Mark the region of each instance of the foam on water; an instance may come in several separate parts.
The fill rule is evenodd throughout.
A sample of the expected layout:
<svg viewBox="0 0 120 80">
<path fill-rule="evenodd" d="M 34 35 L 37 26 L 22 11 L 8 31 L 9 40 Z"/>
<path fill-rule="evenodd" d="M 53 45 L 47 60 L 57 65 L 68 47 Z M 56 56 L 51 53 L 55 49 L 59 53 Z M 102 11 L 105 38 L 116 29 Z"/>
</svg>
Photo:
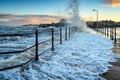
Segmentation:
<svg viewBox="0 0 120 80">
<path fill-rule="evenodd" d="M 24 75 L 24 77 L 20 76 L 19 69 L 9 70 L 11 71 L 0 72 L 0 78 L 1 80 L 2 76 L 4 77 L 3 80 L 5 79 L 18 80 L 40 80 L 38 79 L 45 80 L 105 80 L 98 75 L 101 74 L 105 72 L 109 69 L 110 64 L 107 63 L 110 61 L 114 61 L 114 56 L 111 49 L 113 46 L 112 41 L 101 37 L 97 35 L 85 33 L 76 33 L 71 39 L 63 43 L 65 44 L 61 45 L 58 45 L 60 46 L 56 48 L 54 52 L 49 51 L 39 57 L 45 60 L 43 61 L 39 60 L 38 62 L 33 63 L 29 65 L 29 69 L 25 70 Z M 89 36 L 89 40 L 88 38 Z M 50 59 L 47 59 L 48 58 Z"/>
<path fill-rule="evenodd" d="M 107 63 L 110 61 L 114 61 L 114 56 L 111 49 L 113 46 L 112 41 L 107 39 L 101 38 L 100 36 L 86 33 L 77 33 L 73 37 L 62 45 L 58 45 L 60 46 L 53 52 L 49 51 L 44 55 L 39 57 L 41 58 L 42 56 L 46 61 L 43 62 L 39 61 L 30 65 L 29 64 L 29 69 L 24 71 L 24 77 L 21 76 L 18 69 L 10 70 L 11 71 L 0 72 L 0 79 L 3 80 L 7 79 L 16 80 L 40 80 L 38 79 L 45 80 L 105 80 L 98 75 L 101 74 L 107 71 L 110 64 Z M 95 31 L 87 27 L 86 23 L 79 17 L 78 0 L 72 0 L 72 2 L 73 6 L 71 6 L 72 10 L 72 16 L 71 21 L 73 25 L 78 27 L 79 31 L 80 32 L 87 32 L 94 33 Z M 29 59 L 33 57 L 34 55 L 34 48 L 33 48 L 27 52 L 20 55 L 16 57 L 17 56 L 14 56 L 7 60 L 2 62 L 0 62 L 0 67 L 4 67 L 14 65 L 14 63 L 21 63 L 21 61 L 26 61 L 26 59 Z M 47 61 L 46 57 L 47 59 L 46 54 L 49 58 Z M 45 45 L 41 46 L 44 47 Z"/>
</svg>

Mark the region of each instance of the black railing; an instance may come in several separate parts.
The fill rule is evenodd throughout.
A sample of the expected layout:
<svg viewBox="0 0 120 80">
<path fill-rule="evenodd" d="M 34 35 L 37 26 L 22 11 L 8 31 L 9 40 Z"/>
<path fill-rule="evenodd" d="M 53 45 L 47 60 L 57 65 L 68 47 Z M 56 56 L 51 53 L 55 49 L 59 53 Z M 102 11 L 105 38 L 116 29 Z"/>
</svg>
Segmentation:
<svg viewBox="0 0 120 80">
<path fill-rule="evenodd" d="M 56 40 L 58 36 L 59 38 L 59 43 L 62 44 L 63 42 L 63 37 L 65 41 L 66 40 L 67 40 L 69 36 L 69 39 L 71 35 L 72 36 L 76 31 L 77 33 L 77 28 L 76 27 L 72 27 L 68 29 L 67 30 L 67 26 L 63 31 L 63 28 L 60 28 L 59 32 L 60 30 L 59 35 L 58 34 L 56 38 L 54 33 L 55 31 L 55 29 L 53 28 L 51 28 L 51 35 L 52 33 L 51 37 L 52 35 L 51 39 L 46 40 L 39 43 L 38 40 L 39 42 L 38 37 L 39 31 L 37 30 L 36 29 L 35 33 L 20 34 L 0 34 L 0 37 L 13 36 L 23 36 L 28 35 L 35 34 L 35 45 L 30 46 L 30 47 L 20 51 L 16 51 L 6 52 L 1 52 L 0 55 L 4 54 L 8 55 L 6 54 L 11 54 L 22 53 L 34 47 L 35 47 L 35 56 L 32 56 L 34 57 L 29 60 L 25 62 L 18 65 L 8 66 L 10 67 L 5 67 L 1 69 L 0 70 L 1 71 L 7 70 L 19 67 L 21 67 L 21 71 L 24 71 L 24 67 L 25 67 L 31 63 L 35 61 L 38 61 L 39 60 L 39 56 L 43 54 L 49 50 L 55 51 L 54 50 L 56 49 L 54 47 L 58 44 L 55 44 L 55 38 Z M 51 47 L 50 47 L 42 52 L 40 53 L 39 51 L 38 53 L 40 44 L 42 44 L 48 42 L 49 41 L 53 41 L 51 43 Z M 65 36 L 64 34 L 65 32 Z"/>
<path fill-rule="evenodd" d="M 117 32 L 117 27 L 115 26 L 112 27 L 106 26 L 105 27 L 99 28 L 99 33 L 100 33 L 104 34 L 106 38 L 108 38 L 115 41 L 114 42 L 116 45 L 117 41 L 117 36 L 120 36 Z M 119 27 L 118 26 L 118 28 L 119 28 Z"/>
<path fill-rule="evenodd" d="M 24 34 L 0 34 L 0 37 L 4 37 L 11 36 L 22 36 L 34 34 L 35 33 L 28 33 Z"/>
</svg>

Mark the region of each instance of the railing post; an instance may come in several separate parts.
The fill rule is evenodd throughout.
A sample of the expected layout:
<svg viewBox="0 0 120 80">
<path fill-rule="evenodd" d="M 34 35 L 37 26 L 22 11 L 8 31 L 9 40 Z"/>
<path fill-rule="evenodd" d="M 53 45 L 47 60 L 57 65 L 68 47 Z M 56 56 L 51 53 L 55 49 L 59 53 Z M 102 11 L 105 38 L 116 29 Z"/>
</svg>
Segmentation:
<svg viewBox="0 0 120 80">
<path fill-rule="evenodd" d="M 115 38 L 115 45 L 117 41 L 116 36 L 116 25 L 115 28 L 115 36 L 114 34 Z"/>
<path fill-rule="evenodd" d="M 107 25 L 106 28 L 106 37 L 107 39 L 108 32 Z"/>
<path fill-rule="evenodd" d="M 71 27 L 71 37 L 73 34 L 73 27 Z"/>
<path fill-rule="evenodd" d="M 101 29 L 100 26 L 98 32 L 101 33 Z"/>
<path fill-rule="evenodd" d="M 105 27 L 103 25 L 103 32 L 105 36 Z"/>
<path fill-rule="evenodd" d="M 73 36 L 76 31 L 76 28 L 74 26 L 73 29 Z"/>
<path fill-rule="evenodd" d="M 107 39 L 109 36 L 108 25 L 107 28 Z"/>
<path fill-rule="evenodd" d="M 74 27 L 74 35 L 76 31 L 76 27 Z"/>
<path fill-rule="evenodd" d="M 54 51 L 54 28 L 51 28 L 52 32 L 52 46 L 51 51 Z"/>
<path fill-rule="evenodd" d="M 111 26 L 110 28 L 110 39 L 112 39 L 112 33 L 111 35 L 112 31 Z"/>
<path fill-rule="evenodd" d="M 20 72 L 21 76 L 24 76 L 24 64 L 22 63 L 20 68 Z"/>
<path fill-rule="evenodd" d="M 114 40 L 113 35 L 114 31 L 113 33 L 113 26 L 112 29 L 112 40 Z"/>
<path fill-rule="evenodd" d="M 97 35 L 98 33 L 98 25 L 97 27 Z"/>
<path fill-rule="evenodd" d="M 69 29 L 69 37 L 70 39 L 70 34 L 71 30 L 70 32 L 70 26 Z"/>
<path fill-rule="evenodd" d="M 105 38 L 106 36 L 106 25 L 105 27 Z"/>
<path fill-rule="evenodd" d="M 111 40 L 111 35 L 110 30 L 111 30 L 109 26 L 109 37 Z"/>
<path fill-rule="evenodd" d="M 105 34 L 105 25 L 104 27 L 104 36 Z"/>
<path fill-rule="evenodd" d="M 62 44 L 62 28 L 60 28 L 60 44 Z"/>
<path fill-rule="evenodd" d="M 97 26 L 97 35 L 99 32 L 99 28 Z"/>
<path fill-rule="evenodd" d="M 75 32 L 77 32 L 77 27 L 75 27 Z"/>
<path fill-rule="evenodd" d="M 36 36 L 35 34 L 36 38 L 36 43 L 35 44 L 36 48 L 35 61 L 38 61 L 39 60 L 38 53 L 38 30 L 36 30 Z"/>
<path fill-rule="evenodd" d="M 109 34 L 110 30 L 108 25 L 108 39 L 110 36 L 110 32 Z"/>
<path fill-rule="evenodd" d="M 67 40 L 67 27 L 65 27 L 65 40 Z"/>
</svg>

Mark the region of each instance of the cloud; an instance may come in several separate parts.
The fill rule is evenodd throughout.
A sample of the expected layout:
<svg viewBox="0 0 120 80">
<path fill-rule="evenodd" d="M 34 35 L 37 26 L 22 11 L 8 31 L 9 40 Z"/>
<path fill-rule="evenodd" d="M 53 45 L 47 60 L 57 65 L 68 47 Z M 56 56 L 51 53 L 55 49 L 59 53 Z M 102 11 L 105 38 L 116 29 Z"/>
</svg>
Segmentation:
<svg viewBox="0 0 120 80">
<path fill-rule="evenodd" d="M 64 18 L 68 18 L 64 16 L 52 15 L 22 15 L 10 14 L 6 14 L 0 13 L 0 25 L 4 25 L 8 26 L 13 25 L 18 25 L 31 24 L 37 24 L 48 23 L 57 22 L 61 19 Z"/>
<path fill-rule="evenodd" d="M 103 0 L 103 2 L 102 6 L 109 6 L 116 7 L 120 7 L 120 0 Z"/>
</svg>

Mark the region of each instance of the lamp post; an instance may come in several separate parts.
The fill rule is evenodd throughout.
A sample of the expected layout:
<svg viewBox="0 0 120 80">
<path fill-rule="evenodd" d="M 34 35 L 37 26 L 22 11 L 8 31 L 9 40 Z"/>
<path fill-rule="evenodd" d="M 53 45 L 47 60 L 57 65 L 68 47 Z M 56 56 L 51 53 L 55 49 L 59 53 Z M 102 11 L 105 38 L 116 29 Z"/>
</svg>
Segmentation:
<svg viewBox="0 0 120 80">
<path fill-rule="evenodd" d="M 98 28 L 98 11 L 94 9 L 92 10 L 95 11 L 97 14 L 97 28 Z M 97 29 L 97 33 L 98 33 L 98 29 Z"/>
</svg>

